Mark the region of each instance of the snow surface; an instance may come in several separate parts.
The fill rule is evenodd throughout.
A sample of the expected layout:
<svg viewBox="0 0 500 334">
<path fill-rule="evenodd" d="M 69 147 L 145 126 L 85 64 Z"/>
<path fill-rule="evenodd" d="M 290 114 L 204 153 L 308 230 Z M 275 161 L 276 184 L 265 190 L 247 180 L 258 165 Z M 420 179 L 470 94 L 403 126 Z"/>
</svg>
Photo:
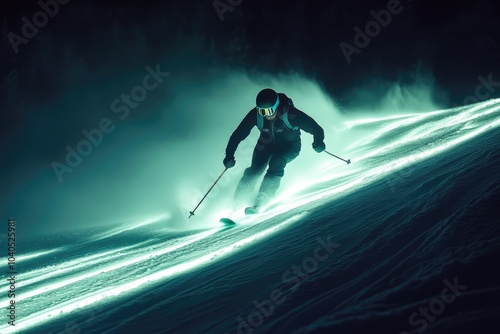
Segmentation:
<svg viewBox="0 0 500 334">
<path fill-rule="evenodd" d="M 201 208 L 190 220 L 191 230 L 172 230 L 169 225 L 176 216 L 156 216 L 144 221 L 53 236 L 27 244 L 18 258 L 19 269 L 16 327 L 0 323 L 0 332 L 49 333 L 401 333 L 410 332 L 443 333 L 496 332 L 500 306 L 498 259 L 500 223 L 497 212 L 500 190 L 499 153 L 500 100 L 490 100 L 475 105 L 426 113 L 345 122 L 343 130 L 365 134 L 338 154 L 353 161 L 350 165 L 326 156 L 318 171 L 300 182 L 285 181 L 276 203 L 262 216 L 241 219 L 238 227 L 221 228 L 216 221 L 221 212 Z M 456 295 L 441 292 L 451 283 L 463 286 Z M 1 294 L 0 307 L 5 308 L 8 302 L 6 294 Z M 417 313 L 424 308 L 436 311 L 425 316 Z M 322 245 L 329 242 L 330 253 Z M 291 273 L 298 268 L 303 275 Z M 277 302 L 270 308 L 269 299 Z"/>
</svg>

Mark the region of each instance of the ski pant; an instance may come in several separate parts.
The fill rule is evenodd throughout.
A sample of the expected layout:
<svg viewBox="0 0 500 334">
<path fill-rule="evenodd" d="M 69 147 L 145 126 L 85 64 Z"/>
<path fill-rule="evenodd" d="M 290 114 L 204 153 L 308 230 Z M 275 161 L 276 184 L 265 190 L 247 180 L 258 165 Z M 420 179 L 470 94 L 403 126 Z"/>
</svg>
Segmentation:
<svg viewBox="0 0 500 334">
<path fill-rule="evenodd" d="M 263 145 L 258 142 L 254 149 L 252 159 L 251 166 L 246 169 L 236 189 L 234 197 L 235 201 L 235 206 L 242 206 L 246 196 L 254 190 L 256 181 L 263 173 L 268 165 L 267 171 L 262 182 L 254 204 L 254 206 L 259 207 L 269 202 L 274 196 L 280 185 L 281 179 L 283 177 L 286 164 L 292 161 L 299 155 L 301 147 L 300 140 L 286 145 Z"/>
</svg>

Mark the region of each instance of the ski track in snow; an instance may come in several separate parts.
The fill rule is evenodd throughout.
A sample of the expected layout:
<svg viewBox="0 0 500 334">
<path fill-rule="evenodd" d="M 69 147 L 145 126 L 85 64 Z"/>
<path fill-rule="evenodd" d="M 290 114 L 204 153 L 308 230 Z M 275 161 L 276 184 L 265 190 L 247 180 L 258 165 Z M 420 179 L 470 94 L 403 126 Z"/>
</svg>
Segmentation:
<svg viewBox="0 0 500 334">
<path fill-rule="evenodd" d="M 275 306 L 258 326 L 252 327 L 253 333 L 350 333 L 373 332 L 373 328 L 384 328 L 387 333 L 416 330 L 407 320 L 410 315 L 439 296 L 445 279 L 467 285 L 461 300 L 445 306 L 447 311 L 428 324 L 427 332 L 445 332 L 462 324 L 462 328 L 475 321 L 484 323 L 498 315 L 498 274 L 492 273 L 491 253 L 498 250 L 500 242 L 498 218 L 485 209 L 499 204 L 499 150 L 500 103 L 498 99 L 454 109 L 346 123 L 351 131 L 371 129 L 370 133 L 345 149 L 352 161 L 350 166 L 333 159 L 311 182 L 287 188 L 281 195 L 286 201 L 260 216 L 242 219 L 241 225 L 231 228 L 220 227 L 214 220 L 213 228 L 174 233 L 164 229 L 166 218 L 160 215 L 141 222 L 99 230 L 80 231 L 65 237 L 58 248 L 49 248 L 57 238 L 32 243 L 28 253 L 18 255 L 18 265 L 23 271 L 19 274 L 15 327 L 0 323 L 0 332 L 58 333 L 73 329 L 86 333 L 162 332 L 169 333 L 238 333 L 239 318 L 245 320 L 258 309 L 254 303 L 270 299 L 271 293 L 277 289 L 283 292 L 284 303 Z M 339 247 L 296 285 L 292 275 L 282 276 L 295 265 L 300 265 L 319 245 L 318 238 L 331 238 Z M 0 296 L 0 307 L 8 306 L 6 294 Z M 483 312 L 476 311 L 480 300 Z"/>
</svg>

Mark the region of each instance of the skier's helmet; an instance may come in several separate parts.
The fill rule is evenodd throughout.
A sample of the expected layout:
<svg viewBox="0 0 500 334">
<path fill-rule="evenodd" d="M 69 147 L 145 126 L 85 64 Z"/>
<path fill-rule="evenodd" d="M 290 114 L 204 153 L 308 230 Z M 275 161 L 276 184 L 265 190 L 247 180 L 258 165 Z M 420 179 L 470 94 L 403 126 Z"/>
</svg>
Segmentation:
<svg viewBox="0 0 500 334">
<path fill-rule="evenodd" d="M 280 102 L 280 100 L 278 95 L 273 89 L 268 88 L 261 90 L 258 94 L 256 98 L 256 106 L 257 110 L 261 116 L 273 116 L 276 112 Z"/>
</svg>

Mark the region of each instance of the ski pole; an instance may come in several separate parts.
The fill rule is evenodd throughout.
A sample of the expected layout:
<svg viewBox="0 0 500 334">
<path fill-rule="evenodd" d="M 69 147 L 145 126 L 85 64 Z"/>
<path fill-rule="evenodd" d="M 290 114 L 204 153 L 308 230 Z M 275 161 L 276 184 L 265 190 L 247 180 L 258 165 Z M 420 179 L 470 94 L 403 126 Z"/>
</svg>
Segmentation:
<svg viewBox="0 0 500 334">
<path fill-rule="evenodd" d="M 350 159 L 346 160 L 335 155 L 325 150 L 324 151 L 324 152 L 330 155 L 343 161 L 347 163 L 348 164 L 352 163 L 351 162 Z"/>
<path fill-rule="evenodd" d="M 208 191 L 198 204 L 194 209 L 195 210 L 190 211 L 190 216 L 189 214 L 188 220 L 192 215 L 193 217 L 194 213 L 199 206 L 207 196 L 216 184 L 227 170 L 229 168 L 225 168 L 224 170 L 214 183 L 210 188 Z"/>
</svg>

